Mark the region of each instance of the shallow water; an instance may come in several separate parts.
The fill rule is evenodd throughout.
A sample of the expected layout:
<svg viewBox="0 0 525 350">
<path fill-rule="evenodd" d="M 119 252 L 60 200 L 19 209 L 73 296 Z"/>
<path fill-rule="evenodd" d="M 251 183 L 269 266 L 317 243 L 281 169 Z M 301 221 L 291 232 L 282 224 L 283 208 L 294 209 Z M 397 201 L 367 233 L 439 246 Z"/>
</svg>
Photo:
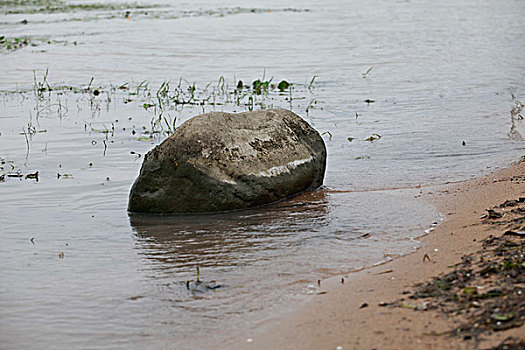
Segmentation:
<svg viewBox="0 0 525 350">
<path fill-rule="evenodd" d="M 51 83 L 86 87 L 92 76 L 105 92 L 96 98 L 90 93 L 49 94 L 39 100 L 31 93 L 2 93 L 0 107 L 0 158 L 5 161 L 3 173 L 39 171 L 39 180 L 8 178 L 0 184 L 0 336 L 4 347 L 45 348 L 91 347 L 96 348 L 189 348 L 219 344 L 234 336 L 249 336 L 254 327 L 291 308 L 318 290 L 317 279 L 346 272 L 412 251 L 419 244 L 415 239 L 440 218 L 433 207 L 419 199 L 419 186 L 460 180 L 486 173 L 523 155 L 523 121 L 515 120 L 511 139 L 511 94 L 523 102 L 525 94 L 525 22 L 525 4 L 521 1 L 390 2 L 377 0 L 351 2 L 289 2 L 286 9 L 276 0 L 264 4 L 243 1 L 174 3 L 145 10 L 131 10 L 127 20 L 122 9 L 39 14 L 27 13 L 0 15 L 0 34 L 8 36 L 37 36 L 36 45 L 0 53 L 0 89 L 32 88 L 34 69 L 40 82 L 47 67 Z M 130 91 L 109 90 L 107 86 L 147 80 L 153 88 L 170 79 L 175 86 L 181 76 L 201 87 L 223 75 L 230 86 L 262 77 L 264 69 L 266 76 L 297 83 L 292 108 L 324 133 L 329 156 L 324 189 L 263 208 L 226 214 L 170 217 L 127 215 L 127 193 L 140 167 L 143 154 L 164 138 L 164 133 L 149 140 L 153 111 L 141 107 L 147 97 L 130 95 Z M 215 280 L 221 288 L 205 293 L 188 291 L 185 281 L 195 279 L 198 265 L 204 281 Z M 169 109 L 170 121 L 177 117 L 177 125 L 202 111 L 202 106 Z M 267 106 L 290 108 L 286 96 L 275 93 L 262 98 Z M 204 110 L 243 110 L 230 102 L 223 106 L 204 106 Z M 375 142 L 361 141 L 376 133 L 383 136 Z M 317 75 L 311 90 L 302 86 Z"/>
</svg>

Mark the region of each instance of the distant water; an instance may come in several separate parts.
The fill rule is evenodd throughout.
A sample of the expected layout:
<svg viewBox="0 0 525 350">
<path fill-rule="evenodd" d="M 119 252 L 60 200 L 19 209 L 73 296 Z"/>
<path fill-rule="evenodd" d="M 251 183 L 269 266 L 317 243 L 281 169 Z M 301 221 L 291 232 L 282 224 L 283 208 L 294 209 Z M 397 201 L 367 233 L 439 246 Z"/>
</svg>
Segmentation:
<svg viewBox="0 0 525 350">
<path fill-rule="evenodd" d="M 0 37 L 29 36 L 34 44 L 15 51 L 0 49 L 0 90 L 32 88 L 34 70 L 39 82 L 47 68 L 49 83 L 86 87 L 93 76 L 95 86 L 135 85 L 146 79 L 155 88 L 168 79 L 174 87 L 182 77 L 200 87 L 224 77 L 231 88 L 241 78 L 246 84 L 256 79 L 288 80 L 298 85 L 292 108 L 323 133 L 329 154 L 325 188 L 271 206 L 236 213 L 169 217 L 129 215 L 126 210 L 128 191 L 140 167 L 143 155 L 164 137 L 147 138 L 153 114 L 139 100 L 127 101 L 131 91 L 118 91 L 92 99 L 89 94 L 54 94 L 52 99 L 39 100 L 31 94 L 2 93 L 0 101 L 0 174 L 20 171 L 25 175 L 39 170 L 39 181 L 9 177 L 0 186 L 0 348 L 209 348 L 232 337 L 248 335 L 253 327 L 293 308 L 318 290 L 317 279 L 340 274 L 412 251 L 419 245 L 416 239 L 441 218 L 434 208 L 420 199 L 418 187 L 466 179 L 508 164 L 524 153 L 525 122 L 511 119 L 512 97 L 525 101 L 525 2 L 517 0 L 491 1 L 366 1 L 290 2 L 220 1 L 180 2 L 161 5 L 153 0 L 140 2 L 141 7 L 33 13 L 4 14 L 8 8 L 0 6 Z M 196 278 L 195 267 L 200 266 L 202 280 L 213 280 L 222 287 L 206 294 L 187 290 L 185 282 Z M 195 114 L 214 109 L 209 105 L 170 110 L 168 117 L 178 125 Z M 268 106 L 291 108 L 287 96 L 275 94 L 263 101 Z M 230 103 L 214 110 L 233 111 L 243 109 Z M 382 137 L 372 142 L 363 141 L 375 133 Z M 315 75 L 313 87 L 306 88 Z"/>
</svg>

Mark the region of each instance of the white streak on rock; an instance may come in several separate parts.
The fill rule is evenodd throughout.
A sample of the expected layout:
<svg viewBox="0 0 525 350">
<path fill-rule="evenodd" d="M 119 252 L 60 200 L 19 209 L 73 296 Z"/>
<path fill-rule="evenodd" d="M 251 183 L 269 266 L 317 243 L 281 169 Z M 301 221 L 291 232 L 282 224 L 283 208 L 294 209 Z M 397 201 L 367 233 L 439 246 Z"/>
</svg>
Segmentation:
<svg viewBox="0 0 525 350">
<path fill-rule="evenodd" d="M 237 182 L 233 180 L 229 179 L 221 179 L 222 182 L 227 183 L 233 185 L 237 185 Z"/>
<path fill-rule="evenodd" d="M 287 165 L 276 166 L 260 172 L 253 174 L 249 174 L 259 177 L 275 177 L 280 175 L 284 173 L 290 173 L 290 170 L 294 169 L 301 165 L 312 161 L 313 159 L 312 155 L 310 157 L 303 159 L 295 160 L 286 164 Z"/>
</svg>

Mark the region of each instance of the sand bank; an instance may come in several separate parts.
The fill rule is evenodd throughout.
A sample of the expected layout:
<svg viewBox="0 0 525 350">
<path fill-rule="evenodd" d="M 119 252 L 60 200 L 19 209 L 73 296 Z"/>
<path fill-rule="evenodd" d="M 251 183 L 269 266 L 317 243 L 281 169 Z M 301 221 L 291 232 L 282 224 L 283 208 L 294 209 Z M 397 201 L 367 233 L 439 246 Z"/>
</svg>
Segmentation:
<svg viewBox="0 0 525 350">
<path fill-rule="evenodd" d="M 488 176 L 457 184 L 452 184 L 423 189 L 423 197 L 435 205 L 447 219 L 432 232 L 421 239 L 423 247 L 413 254 L 397 258 L 388 263 L 344 276 L 335 277 L 322 282 L 323 293 L 316 295 L 299 309 L 284 317 L 262 327 L 248 338 L 227 344 L 228 349 L 457 349 L 492 348 L 508 337 L 524 341 L 524 325 L 496 332 L 485 332 L 474 337 L 461 334 L 452 337 L 448 332 L 465 322 L 465 311 L 443 313 L 445 305 L 438 300 L 430 300 L 428 310 L 416 310 L 412 308 L 427 309 L 426 299 L 410 299 L 417 289 L 414 285 L 421 283 L 429 283 L 434 277 L 449 274 L 466 255 L 474 254 L 472 259 L 483 259 L 476 255 L 483 254 L 483 240 L 491 235 L 499 237 L 512 226 L 523 231 L 524 220 L 509 219 L 505 222 L 487 217 L 487 209 L 498 208 L 499 213 L 513 208 L 499 208 L 503 202 L 525 197 L 525 161 L 520 161 L 510 167 Z M 472 280 L 475 285 L 484 284 L 485 280 Z M 484 285 L 479 285 L 479 294 L 483 293 Z M 517 237 L 518 242 L 524 238 Z"/>
</svg>

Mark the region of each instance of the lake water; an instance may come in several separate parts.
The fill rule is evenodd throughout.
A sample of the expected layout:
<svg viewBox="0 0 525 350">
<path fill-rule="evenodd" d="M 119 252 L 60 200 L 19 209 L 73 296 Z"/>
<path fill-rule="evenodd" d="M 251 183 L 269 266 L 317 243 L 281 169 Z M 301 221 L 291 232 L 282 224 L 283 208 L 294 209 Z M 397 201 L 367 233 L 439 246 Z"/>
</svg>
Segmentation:
<svg viewBox="0 0 525 350">
<path fill-rule="evenodd" d="M 525 123 L 509 114 L 517 100 L 525 101 L 525 2 L 519 0 L 453 1 L 292 1 L 284 5 L 278 1 L 204 1 L 162 3 L 150 0 L 138 3 L 104 2 L 115 7 L 46 9 L 0 4 L 0 37 L 28 37 L 31 44 L 16 51 L 0 45 L 0 158 L 4 180 L 0 185 L 0 348 L 198 348 L 225 347 L 233 337 L 249 338 L 260 325 L 271 321 L 323 289 L 316 282 L 407 253 L 420 246 L 416 239 L 442 218 L 433 207 L 419 198 L 421 187 L 479 176 L 515 160 L 524 153 Z M 225 214 L 166 217 L 127 214 L 127 193 L 139 171 L 143 155 L 167 136 L 164 131 L 200 113 L 214 110 L 241 111 L 251 107 L 273 107 L 292 108 L 323 134 L 328 150 L 328 165 L 324 188 L 268 207 Z M 160 117 L 157 89 L 167 80 L 173 93 L 196 84 L 195 99 L 217 98 L 220 104 L 165 106 Z M 284 79 L 294 84 L 292 95 L 274 90 L 259 96 L 244 88 L 245 97 L 235 104 L 236 81 L 270 80 L 274 83 Z M 213 281 L 222 287 L 205 293 L 187 289 L 186 281 L 195 279 L 198 266 L 202 281 Z M 79 88 L 34 92 L 34 73 L 38 87 L 65 85 Z M 375 134 L 382 136 L 374 141 L 363 141 Z M 25 178 L 38 170 L 38 179 Z M 82 0 L 65 4 L 90 4 Z"/>
</svg>

